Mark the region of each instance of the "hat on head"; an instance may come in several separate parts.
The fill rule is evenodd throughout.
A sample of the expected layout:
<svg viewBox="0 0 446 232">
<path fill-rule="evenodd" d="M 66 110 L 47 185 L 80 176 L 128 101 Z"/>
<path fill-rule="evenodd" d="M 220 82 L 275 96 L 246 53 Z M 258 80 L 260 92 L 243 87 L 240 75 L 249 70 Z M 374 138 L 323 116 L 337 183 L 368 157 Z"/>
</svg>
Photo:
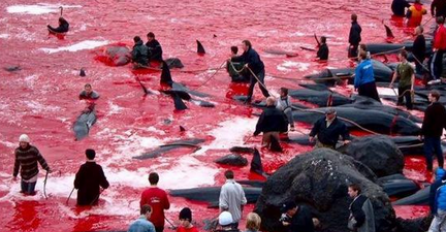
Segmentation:
<svg viewBox="0 0 446 232">
<path fill-rule="evenodd" d="M 23 142 L 30 143 L 30 139 L 28 135 L 24 134 L 22 134 L 21 136 L 20 134 L 19 141 L 19 142 Z"/>
<path fill-rule="evenodd" d="M 293 209 L 297 207 L 296 203 L 292 201 L 287 201 L 289 202 L 285 202 L 282 206 L 282 212 L 287 212 L 289 210 Z"/>
<path fill-rule="evenodd" d="M 222 212 L 219 216 L 219 224 L 222 226 L 227 226 L 233 223 L 233 219 L 231 213 L 227 211 Z"/>
<path fill-rule="evenodd" d="M 192 220 L 192 213 L 190 209 L 191 208 L 185 207 L 187 208 L 184 208 L 180 211 L 179 216 L 180 221 L 182 219 L 188 220 L 190 223 Z"/>
</svg>

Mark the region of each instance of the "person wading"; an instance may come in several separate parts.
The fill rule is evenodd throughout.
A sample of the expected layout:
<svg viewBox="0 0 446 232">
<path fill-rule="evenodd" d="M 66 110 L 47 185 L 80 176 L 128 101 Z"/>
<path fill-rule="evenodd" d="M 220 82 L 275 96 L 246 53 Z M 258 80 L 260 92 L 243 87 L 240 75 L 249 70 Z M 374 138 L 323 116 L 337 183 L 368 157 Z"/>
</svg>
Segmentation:
<svg viewBox="0 0 446 232">
<path fill-rule="evenodd" d="M 37 148 L 37 147 L 31 145 L 29 136 L 23 133 L 19 138 L 19 147 L 15 149 L 15 158 L 13 174 L 13 180 L 16 181 L 18 175 L 20 170 L 21 182 L 21 193 L 28 195 L 35 195 L 35 187 L 37 182 L 39 170 L 37 162 L 49 173 L 50 172 L 50 168 L 45 160 Z"/>
<path fill-rule="evenodd" d="M 323 35 L 320 39 L 320 45 L 317 52 L 317 56 L 318 60 L 323 61 L 327 61 L 329 56 L 329 51 L 328 46 L 326 42 L 326 37 L 324 36 Z"/>
<path fill-rule="evenodd" d="M 140 207 L 140 217 L 131 224 L 128 230 L 128 232 L 156 232 L 153 223 L 149 222 L 152 214 L 152 209 L 150 205 L 144 205 Z"/>
<path fill-rule="evenodd" d="M 273 96 L 266 99 L 266 107 L 260 116 L 256 126 L 255 133 L 254 131 L 253 136 L 256 136 L 263 132 L 262 147 L 266 147 L 271 149 L 272 139 L 275 139 L 276 141 L 280 141 L 279 134 L 280 132 L 284 132 L 288 131 L 288 122 L 284 113 L 280 110 L 276 108 L 276 101 Z"/>
<path fill-rule="evenodd" d="M 356 58 L 357 56 L 358 47 L 361 41 L 361 35 L 362 29 L 358 22 L 357 21 L 357 16 L 356 14 L 352 14 L 351 17 L 352 24 L 350 29 L 349 38 L 349 45 L 350 43 L 349 50 L 349 58 Z"/>
<path fill-rule="evenodd" d="M 335 109 L 330 108 L 326 112 L 325 116 L 317 121 L 313 127 L 310 133 L 309 138 L 310 142 L 314 142 L 316 139 L 316 148 L 330 148 L 334 149 L 339 138 L 341 135 L 345 145 L 350 142 L 350 137 L 349 132 L 345 124 L 337 118 Z"/>
<path fill-rule="evenodd" d="M 412 98 L 413 91 L 415 78 L 414 71 L 412 67 L 407 60 L 407 52 L 404 50 L 402 50 L 399 55 L 399 58 L 401 62 L 397 67 L 391 82 L 388 87 L 393 89 L 393 84 L 397 78 L 399 78 L 398 91 L 398 100 L 397 105 L 403 105 L 403 99 L 405 99 L 406 107 L 409 111 L 413 109 Z"/>
<path fill-rule="evenodd" d="M 81 166 L 76 175 L 74 182 L 74 188 L 78 189 L 77 196 L 77 206 L 84 206 L 97 205 L 99 200 L 101 191 L 100 188 L 105 189 L 109 188 L 109 183 L 106 178 L 104 173 L 102 167 L 95 162 L 96 152 L 92 149 L 87 149 L 85 152 L 87 160 L 85 164 L 81 165 Z"/>
<path fill-rule="evenodd" d="M 134 68 L 144 68 L 148 66 L 148 51 L 147 47 L 143 44 L 143 42 L 139 36 L 136 36 L 132 39 L 134 40 L 134 44 L 132 52 L 132 61 L 134 65 Z"/>
</svg>

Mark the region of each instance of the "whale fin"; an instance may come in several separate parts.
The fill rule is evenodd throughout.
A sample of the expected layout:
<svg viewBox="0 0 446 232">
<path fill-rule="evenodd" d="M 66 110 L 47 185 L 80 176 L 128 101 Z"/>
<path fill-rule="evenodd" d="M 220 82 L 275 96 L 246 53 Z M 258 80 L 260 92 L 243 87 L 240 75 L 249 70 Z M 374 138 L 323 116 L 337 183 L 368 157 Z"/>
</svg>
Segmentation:
<svg viewBox="0 0 446 232">
<path fill-rule="evenodd" d="M 260 154 L 257 148 L 255 148 L 253 153 L 253 157 L 251 161 L 251 164 L 250 171 L 261 175 L 264 173 L 263 167 L 261 159 Z"/>
<path fill-rule="evenodd" d="M 200 41 L 198 40 L 196 40 L 197 44 L 197 53 L 200 54 L 204 54 L 206 53 L 204 48 Z"/>
<path fill-rule="evenodd" d="M 177 93 L 174 93 L 171 95 L 174 101 L 174 105 L 176 110 L 183 110 L 188 109 L 188 108 Z"/>
<path fill-rule="evenodd" d="M 395 38 L 391 29 L 385 24 L 384 25 L 386 32 L 386 37 L 389 38 Z"/>
<path fill-rule="evenodd" d="M 283 150 L 281 146 L 279 141 L 273 136 L 271 134 L 271 149 L 270 147 L 271 151 L 282 152 L 283 152 Z"/>
<path fill-rule="evenodd" d="M 173 81 L 171 75 L 170 70 L 167 63 L 164 61 L 162 61 L 162 69 L 160 81 L 161 84 L 166 84 L 170 86 L 172 86 Z"/>
</svg>

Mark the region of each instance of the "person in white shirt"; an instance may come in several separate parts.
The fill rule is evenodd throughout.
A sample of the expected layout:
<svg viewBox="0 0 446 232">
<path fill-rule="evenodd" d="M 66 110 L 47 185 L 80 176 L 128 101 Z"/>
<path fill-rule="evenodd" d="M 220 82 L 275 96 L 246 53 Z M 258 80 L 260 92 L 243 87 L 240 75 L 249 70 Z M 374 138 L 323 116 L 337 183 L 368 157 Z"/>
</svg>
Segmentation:
<svg viewBox="0 0 446 232">
<path fill-rule="evenodd" d="M 238 224 L 242 216 L 243 206 L 247 204 L 247 200 L 243 189 L 241 185 L 237 183 L 234 179 L 234 175 L 233 171 L 229 170 L 225 172 L 226 182 L 222 187 L 220 193 L 219 204 L 220 212 L 228 211 L 232 214 L 233 222 L 238 228 Z"/>
</svg>

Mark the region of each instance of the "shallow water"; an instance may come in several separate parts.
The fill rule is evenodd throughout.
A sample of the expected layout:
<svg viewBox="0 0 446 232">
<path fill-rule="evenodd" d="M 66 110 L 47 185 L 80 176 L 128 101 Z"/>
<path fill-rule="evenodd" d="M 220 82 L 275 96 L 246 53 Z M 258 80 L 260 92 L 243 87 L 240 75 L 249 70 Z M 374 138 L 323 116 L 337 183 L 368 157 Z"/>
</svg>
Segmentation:
<svg viewBox="0 0 446 232">
<path fill-rule="evenodd" d="M 224 167 L 214 164 L 213 159 L 230 153 L 227 149 L 233 146 L 258 145 L 261 138 L 251 138 L 259 109 L 251 108 L 231 100 L 232 96 L 247 93 L 247 86 L 232 83 L 223 69 L 214 76 L 212 71 L 195 73 L 172 71 L 173 79 L 197 91 L 208 93 L 212 97 L 204 99 L 216 103 L 216 108 L 203 108 L 187 102 L 189 109 L 182 112 L 175 111 L 171 97 L 159 94 L 145 96 L 135 79 L 137 75 L 150 90 L 158 90 L 159 72 L 136 74 L 129 67 L 109 67 L 95 60 L 94 50 L 108 43 L 122 42 L 130 44 L 134 35 L 144 37 L 148 31 L 153 31 L 163 46 L 164 58 L 179 57 L 185 65 L 184 70 L 199 70 L 218 67 L 229 55 L 231 45 L 239 45 L 242 40 L 249 38 L 267 66 L 266 82 L 270 91 L 277 94 L 279 88 L 283 86 L 294 88 L 304 75 L 316 72 L 326 67 L 344 67 L 350 65 L 346 52 L 350 13 L 356 12 L 363 29 L 363 42 L 385 42 L 385 32 L 381 19 L 391 25 L 397 40 L 409 39 L 397 21 L 389 22 L 391 16 L 389 1 L 378 0 L 362 1 L 345 0 L 341 1 L 325 0 L 311 2 L 299 0 L 242 2 L 230 0 L 220 1 L 201 0 L 193 1 L 145 1 L 97 0 L 63 1 L 65 18 L 69 21 L 71 29 L 63 41 L 47 34 L 46 24 L 57 24 L 60 3 L 56 1 L 44 1 L 5 0 L 0 2 L 0 59 L 2 67 L 19 65 L 23 70 L 11 73 L 0 69 L 0 116 L 0 223 L 1 231 L 45 231 L 126 230 L 128 223 L 138 216 L 139 195 L 147 184 L 148 172 L 157 171 L 161 176 L 160 186 L 166 190 L 223 184 Z M 12 183 L 13 152 L 21 133 L 27 133 L 56 172 L 50 174 L 47 187 L 48 199 L 43 198 L 43 173 L 37 185 L 38 194 L 32 198 L 19 195 L 19 182 Z M 68 206 L 64 204 L 71 190 L 75 172 L 84 161 L 85 148 L 94 148 L 112 186 L 102 194 L 100 206 L 90 209 L 79 209 L 75 207 L 74 193 Z M 89 137 L 75 142 L 72 129 L 73 123 L 86 104 L 76 97 L 88 81 L 102 96 L 97 103 L 98 121 L 91 129 Z M 167 142 L 191 137 L 207 139 L 196 154 L 187 148 L 174 151 L 152 160 L 135 160 L 131 158 Z M 266 172 L 272 172 L 299 153 L 312 148 L 286 144 L 284 155 L 261 151 Z M 176 219 L 181 207 L 192 206 L 196 220 L 213 217 L 218 212 L 202 204 L 172 197 L 173 206 L 166 214 L 172 220 Z M 328 36 L 331 60 L 327 64 L 313 63 L 314 53 L 300 49 L 300 46 L 314 48 L 314 33 Z M 406 159 L 405 174 L 418 181 L 425 181 L 431 178 L 423 172 L 424 164 L 418 156 Z M 401 217 L 414 217 L 425 214 L 426 208 L 407 207 L 396 211 Z M 237 179 L 258 178 L 249 174 L 249 168 L 235 168 Z M 196 39 L 201 41 L 208 53 L 202 57 L 196 54 Z M 300 55 L 290 59 L 269 50 L 296 52 Z M 86 69 L 86 77 L 79 77 L 80 68 Z M 299 130 L 307 131 L 309 125 L 299 125 Z M 340 87 L 339 91 L 348 94 L 348 89 Z M 256 88 L 255 96 L 260 99 L 260 91 Z M 186 128 L 186 132 L 179 132 L 180 125 Z M 294 82 L 273 76 L 292 78 Z"/>
</svg>

